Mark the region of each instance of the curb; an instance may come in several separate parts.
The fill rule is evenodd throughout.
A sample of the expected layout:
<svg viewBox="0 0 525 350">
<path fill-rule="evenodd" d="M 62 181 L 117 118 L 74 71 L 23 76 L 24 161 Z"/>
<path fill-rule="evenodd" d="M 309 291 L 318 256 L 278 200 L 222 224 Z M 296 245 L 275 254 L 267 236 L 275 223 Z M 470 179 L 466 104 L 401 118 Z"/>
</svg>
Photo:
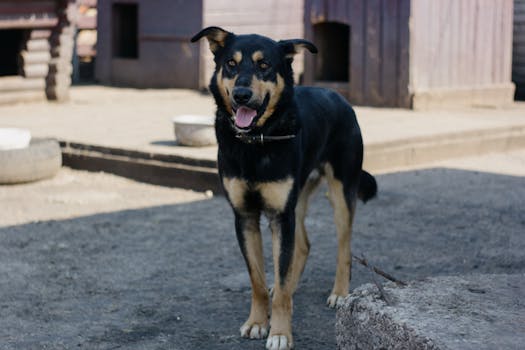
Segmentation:
<svg viewBox="0 0 525 350">
<path fill-rule="evenodd" d="M 143 182 L 170 187 L 177 187 L 199 191 L 211 190 L 215 193 L 222 192 L 218 178 L 216 161 L 198 159 L 176 155 L 169 155 L 122 149 L 64 141 L 60 141 L 64 165 L 76 169 L 92 171 L 101 171 L 114 174 Z M 519 125 L 487 130 L 487 129 L 436 135 L 379 143 L 365 144 L 364 168 L 372 172 L 381 172 L 420 165 L 431 162 L 453 158 L 478 155 L 508 151 L 525 147 L 525 125 Z"/>
<path fill-rule="evenodd" d="M 74 169 L 93 171 L 101 171 L 121 176 L 142 182 L 169 187 L 176 187 L 200 191 L 210 190 L 217 194 L 222 191 L 220 185 L 216 168 L 216 162 L 212 161 L 199 160 L 177 156 L 156 154 L 120 149 L 60 141 L 64 165 Z"/>
<path fill-rule="evenodd" d="M 398 168 L 412 167 L 432 162 L 454 158 L 479 155 L 509 151 L 525 147 L 525 125 L 514 126 L 491 129 L 476 130 L 454 133 L 450 133 L 379 143 L 365 145 L 364 168 L 373 172 L 383 172 Z"/>
</svg>

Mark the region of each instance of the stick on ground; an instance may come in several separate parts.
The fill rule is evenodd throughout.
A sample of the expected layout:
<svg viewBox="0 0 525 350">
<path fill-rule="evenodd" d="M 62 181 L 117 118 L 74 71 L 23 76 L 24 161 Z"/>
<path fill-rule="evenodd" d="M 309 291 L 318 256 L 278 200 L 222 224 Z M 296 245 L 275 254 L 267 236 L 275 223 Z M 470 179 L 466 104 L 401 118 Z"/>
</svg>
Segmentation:
<svg viewBox="0 0 525 350">
<path fill-rule="evenodd" d="M 403 281 L 396 278 L 389 274 L 374 266 L 369 265 L 368 261 L 367 261 L 362 254 L 361 258 L 355 255 L 352 255 L 353 260 L 354 259 L 362 265 L 369 268 L 375 272 L 376 273 L 393 282 L 394 282 L 399 285 L 405 286 L 408 284 L 407 283 Z"/>
</svg>

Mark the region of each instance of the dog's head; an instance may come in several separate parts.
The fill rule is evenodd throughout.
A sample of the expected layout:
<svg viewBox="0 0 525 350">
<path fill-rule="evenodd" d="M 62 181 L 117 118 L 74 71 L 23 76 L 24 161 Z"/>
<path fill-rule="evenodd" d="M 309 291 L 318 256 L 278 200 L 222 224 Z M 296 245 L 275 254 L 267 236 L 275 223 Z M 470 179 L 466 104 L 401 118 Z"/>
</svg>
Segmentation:
<svg viewBox="0 0 525 350">
<path fill-rule="evenodd" d="M 224 109 L 231 117 L 238 132 L 247 132 L 256 128 L 261 128 L 274 113 L 282 101 L 290 97 L 293 90 L 293 72 L 291 66 L 294 55 L 303 47 L 314 53 L 318 52 L 316 48 L 311 42 L 302 39 L 284 40 L 277 42 L 269 38 L 258 35 L 236 35 L 218 27 L 208 27 L 196 34 L 190 41 L 194 42 L 205 36 L 208 41 L 216 66 L 210 87 L 219 107 Z"/>
</svg>

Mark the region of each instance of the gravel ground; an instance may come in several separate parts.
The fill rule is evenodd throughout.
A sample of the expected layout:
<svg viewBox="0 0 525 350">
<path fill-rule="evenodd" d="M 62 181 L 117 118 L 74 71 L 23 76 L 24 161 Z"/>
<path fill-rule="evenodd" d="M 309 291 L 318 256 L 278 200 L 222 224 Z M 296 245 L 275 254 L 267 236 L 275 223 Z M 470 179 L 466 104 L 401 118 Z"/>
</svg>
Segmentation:
<svg viewBox="0 0 525 350">
<path fill-rule="evenodd" d="M 223 198 L 206 199 L 203 194 L 134 183 L 106 175 L 81 173 L 67 170 L 56 178 L 42 183 L 0 188 L 0 201 L 7 204 L 0 213 L 0 349 L 264 349 L 264 342 L 240 339 L 238 329 L 248 315 L 250 292 L 246 270 L 235 239 L 231 212 Z M 427 276 L 469 273 L 512 273 L 525 271 L 525 218 L 522 213 L 525 202 L 525 178 L 477 171 L 435 168 L 379 175 L 380 196 L 375 200 L 358 208 L 352 245 L 355 254 L 364 253 L 371 262 L 399 278 L 410 280 Z M 333 282 L 336 249 L 335 230 L 325 188 L 321 188 L 313 200 L 307 221 L 312 247 L 311 255 L 294 301 L 294 334 L 297 349 L 335 349 L 334 312 L 323 305 Z M 354 263 L 352 288 L 372 280 L 368 270 Z M 267 271 L 271 271 L 269 232 L 265 224 L 264 233 Z"/>
</svg>

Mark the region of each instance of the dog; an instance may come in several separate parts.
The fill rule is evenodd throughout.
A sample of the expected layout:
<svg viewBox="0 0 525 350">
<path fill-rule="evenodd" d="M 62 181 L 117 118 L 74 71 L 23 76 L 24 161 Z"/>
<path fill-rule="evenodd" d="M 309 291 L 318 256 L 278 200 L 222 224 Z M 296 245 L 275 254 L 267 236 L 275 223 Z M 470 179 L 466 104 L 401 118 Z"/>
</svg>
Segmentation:
<svg viewBox="0 0 525 350">
<path fill-rule="evenodd" d="M 218 145 L 218 173 L 227 199 L 233 210 L 237 240 L 248 269 L 252 288 L 251 309 L 248 319 L 240 329 L 241 337 L 260 339 L 267 337 L 266 348 L 270 350 L 293 348 L 292 327 L 292 299 L 305 265 L 310 246 L 304 223 L 309 198 L 324 176 L 327 180 L 329 198 L 334 210 L 338 244 L 335 283 L 326 304 L 332 308 L 341 303 L 348 294 L 351 275 L 351 231 L 357 197 L 364 202 L 376 196 L 377 186 L 375 178 L 362 169 L 363 145 L 360 129 L 353 108 L 340 94 L 327 89 L 312 87 L 294 87 L 292 63 L 294 57 L 302 48 L 316 54 L 317 49 L 312 42 L 301 39 L 275 41 L 260 35 L 236 35 L 218 27 L 208 27 L 196 34 L 190 41 L 195 42 L 205 37 L 214 56 L 215 68 L 209 87 L 217 106 L 215 128 Z M 266 284 L 260 227 L 261 213 L 266 215 L 271 227 L 275 285 L 273 291 L 270 322 L 270 294 Z"/>
</svg>

